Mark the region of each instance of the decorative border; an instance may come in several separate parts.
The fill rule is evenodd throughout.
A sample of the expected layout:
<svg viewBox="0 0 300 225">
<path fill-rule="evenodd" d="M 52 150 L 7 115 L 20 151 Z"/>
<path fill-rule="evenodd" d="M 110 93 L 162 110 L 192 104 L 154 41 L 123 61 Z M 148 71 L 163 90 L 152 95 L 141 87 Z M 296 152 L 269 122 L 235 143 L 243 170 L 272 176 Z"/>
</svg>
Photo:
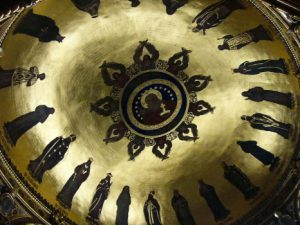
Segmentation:
<svg viewBox="0 0 300 225">
<path fill-rule="evenodd" d="M 281 208 L 291 197 L 300 185 L 300 137 L 299 135 L 295 151 L 295 153 L 290 164 L 284 173 L 281 179 L 270 195 L 270 196 L 274 196 L 268 200 L 261 203 L 250 211 L 247 215 L 237 221 L 232 225 L 245 225 L 262 224 L 272 217 L 274 211 Z M 44 224 L 51 225 L 46 218 L 58 211 L 39 194 L 35 191 L 13 164 L 8 157 L 3 147 L 0 144 L 0 175 L 8 186 L 13 189 L 17 190 L 16 199 L 34 216 Z M 289 26 L 284 20 L 278 11 L 260 0 L 246 0 L 257 8 L 277 30 L 280 34 L 297 67 L 295 73 L 300 83 L 300 52 L 299 48 L 300 40 L 296 33 L 290 32 L 287 35 Z M 7 19 L 15 16 L 15 18 L 7 29 L 2 30 L 0 34 L 0 47 L 9 29 L 19 15 L 27 8 L 32 7 L 43 0 L 36 0 L 24 7 L 18 6 L 5 14 L 0 14 L 0 28 Z M 66 223 L 72 225 L 77 223 L 65 218 Z"/>
</svg>

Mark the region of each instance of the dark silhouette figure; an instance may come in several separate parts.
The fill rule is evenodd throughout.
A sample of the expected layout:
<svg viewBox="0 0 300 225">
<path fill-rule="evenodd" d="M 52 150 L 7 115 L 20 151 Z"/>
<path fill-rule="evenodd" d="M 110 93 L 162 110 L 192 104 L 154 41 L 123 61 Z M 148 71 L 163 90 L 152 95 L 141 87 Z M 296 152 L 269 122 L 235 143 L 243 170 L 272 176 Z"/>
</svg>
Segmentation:
<svg viewBox="0 0 300 225">
<path fill-rule="evenodd" d="M 194 142 L 199 138 L 198 135 L 198 129 L 196 124 L 190 123 L 192 124 L 186 124 L 184 121 L 176 130 L 178 133 L 178 138 L 183 141 L 194 141 Z"/>
<path fill-rule="evenodd" d="M 202 11 L 193 19 L 193 23 L 197 22 L 197 27 L 193 28 L 193 32 L 198 32 L 202 30 L 204 35 L 206 34 L 206 30 L 215 27 L 219 25 L 236 10 L 242 9 L 246 9 L 245 8 L 241 3 L 239 0 L 222 0 L 218 2 L 209 6 Z"/>
<path fill-rule="evenodd" d="M 155 69 L 156 65 L 156 62 L 159 58 L 159 51 L 156 50 L 155 46 L 148 42 L 148 40 L 144 40 L 146 41 L 140 41 L 140 45 L 138 46 L 136 50 L 133 58 L 135 63 L 141 67 L 141 70 L 146 70 Z M 149 54 L 143 54 L 145 47 Z"/>
<path fill-rule="evenodd" d="M 48 170 L 50 170 L 56 166 L 64 157 L 64 156 L 68 149 L 70 144 L 76 140 L 76 136 L 73 134 L 68 137 L 69 138 L 57 137 L 48 144 L 43 151 L 43 152 L 39 157 L 34 160 L 30 160 L 30 162 L 28 166 L 28 169 L 32 177 L 40 183 L 42 182 L 43 177 L 44 173 Z"/>
<path fill-rule="evenodd" d="M 252 128 L 267 131 L 274 132 L 280 135 L 286 139 L 288 139 L 291 132 L 292 125 L 291 124 L 287 124 L 277 121 L 271 117 L 267 115 L 259 113 L 256 113 L 251 116 L 242 115 L 241 119 L 249 122 Z"/>
<path fill-rule="evenodd" d="M 23 83 L 25 83 L 27 87 L 32 86 L 39 80 L 44 80 L 46 76 L 44 73 L 40 74 L 39 75 L 39 71 L 37 67 L 32 67 L 28 70 L 23 68 L 18 68 L 10 70 L 4 70 L 0 69 L 0 88 L 12 87 L 13 86 L 20 85 Z"/>
<path fill-rule="evenodd" d="M 202 180 L 200 180 L 199 183 L 199 188 L 200 194 L 206 201 L 213 214 L 216 221 L 218 221 L 226 219 L 230 213 L 230 211 L 224 207 L 224 206 L 218 197 L 213 186 L 207 184 Z"/>
<path fill-rule="evenodd" d="M 98 17 L 98 12 L 100 5 L 100 0 L 72 0 L 73 4 L 80 10 L 81 10 L 90 14 L 92 18 L 94 18 Z"/>
<path fill-rule="evenodd" d="M 209 113 L 213 113 L 215 109 L 215 107 L 212 107 L 209 103 L 202 100 L 192 103 L 190 103 L 189 108 L 189 112 L 191 112 L 196 116 L 201 116 Z"/>
<path fill-rule="evenodd" d="M 40 42 L 46 42 L 55 41 L 62 42 L 64 38 L 64 37 L 59 34 L 59 29 L 56 24 L 54 20 L 48 17 L 40 15 L 34 14 L 32 10 L 30 10 L 27 15 L 25 15 L 17 25 L 16 30 L 15 28 L 14 34 L 20 33 L 24 34 L 38 38 Z"/>
<path fill-rule="evenodd" d="M 148 198 L 144 206 L 144 211 L 145 219 L 147 223 L 147 225 L 162 225 L 160 213 L 160 206 L 158 202 L 154 197 L 155 193 L 153 190 L 148 196 Z"/>
<path fill-rule="evenodd" d="M 126 73 L 126 67 L 122 64 L 112 62 L 108 63 L 105 60 L 104 63 L 100 66 L 102 75 L 104 80 L 105 84 L 111 86 L 115 86 L 119 88 L 123 88 L 129 79 L 129 78 Z M 111 74 L 109 70 L 113 70 L 113 72 Z"/>
<path fill-rule="evenodd" d="M 250 140 L 252 141 L 237 141 L 237 143 L 241 148 L 244 152 L 250 154 L 265 165 L 268 166 L 270 166 L 270 171 L 274 171 L 273 170 L 278 167 L 280 159 L 279 157 L 276 157 L 271 153 L 257 145 L 257 143 L 258 142 Z"/>
<path fill-rule="evenodd" d="M 185 84 L 186 87 L 189 93 L 195 92 L 199 92 L 205 89 L 209 84 L 209 83 L 213 81 L 214 80 L 210 77 L 212 76 L 196 75 L 191 77 L 190 77 L 188 81 Z"/>
<path fill-rule="evenodd" d="M 188 67 L 189 59 L 189 53 L 193 52 L 184 48 L 182 48 L 182 51 L 173 55 L 168 61 L 168 67 L 167 71 L 176 75 L 181 71 L 187 68 Z M 180 60 L 182 57 L 182 61 Z"/>
<path fill-rule="evenodd" d="M 91 105 L 90 112 L 94 112 L 102 116 L 110 116 L 113 112 L 118 110 L 118 102 L 111 97 L 109 96 L 106 97 L 98 100 L 94 103 L 92 103 L 91 102 L 90 107 Z"/>
<path fill-rule="evenodd" d="M 130 190 L 129 186 L 125 186 L 122 191 L 117 200 L 117 206 L 118 206 L 117 210 L 116 221 L 116 225 L 128 225 L 128 218 L 129 210 L 131 202 Z"/>
<path fill-rule="evenodd" d="M 155 139 L 156 144 L 153 146 L 152 153 L 157 157 L 163 161 L 169 158 L 169 155 L 171 151 L 172 147 L 172 142 L 170 140 L 166 140 L 166 137 L 160 137 Z"/>
<path fill-rule="evenodd" d="M 100 181 L 100 182 L 97 187 L 96 192 L 93 198 L 89 211 L 88 215 L 86 219 L 92 224 L 97 223 L 95 224 L 99 223 L 99 219 L 101 215 L 101 213 L 104 203 L 108 197 L 111 185 L 112 185 L 111 180 L 112 174 L 110 173 L 108 173 L 106 177 Z"/>
<path fill-rule="evenodd" d="M 55 109 L 54 108 L 50 108 L 44 105 L 40 105 L 35 108 L 35 111 L 27 113 L 27 114 L 21 116 L 10 122 L 5 123 L 4 125 L 4 129 L 8 140 L 11 144 L 15 146 L 19 138 L 29 130 L 39 123 L 44 123 L 50 115 L 54 113 Z"/>
<path fill-rule="evenodd" d="M 228 181 L 242 192 L 246 200 L 248 200 L 255 197 L 261 188 L 254 186 L 250 180 L 244 172 L 239 168 L 234 165 L 229 166 L 224 162 L 222 162 L 222 165 L 224 169 L 224 176 Z"/>
<path fill-rule="evenodd" d="M 246 100 L 251 100 L 257 102 L 267 101 L 281 105 L 285 106 L 292 109 L 294 106 L 294 99 L 292 94 L 290 93 L 283 93 L 275 91 L 269 90 L 264 90 L 263 88 L 259 87 L 254 87 L 254 88 L 247 90 L 249 91 L 242 92 L 242 96 L 246 97 L 248 99 Z"/>
<path fill-rule="evenodd" d="M 188 3 L 188 0 L 162 0 L 164 5 L 166 6 L 166 11 L 168 15 L 173 15 L 177 10 L 179 8 L 183 6 Z"/>
<path fill-rule="evenodd" d="M 238 73 L 248 75 L 256 75 L 265 72 L 279 73 L 288 75 L 289 71 L 288 72 L 288 67 L 284 60 L 285 59 L 280 59 L 276 60 L 262 60 L 250 62 L 247 61 L 243 63 L 239 66 L 239 68 L 233 70 L 234 73 Z"/>
<path fill-rule="evenodd" d="M 176 214 L 178 221 L 180 224 L 181 225 L 196 225 L 196 224 L 192 215 L 187 201 L 178 191 L 179 190 L 175 190 L 174 193 L 172 200 L 172 206 Z"/>
<path fill-rule="evenodd" d="M 128 154 L 130 158 L 129 159 L 130 161 L 134 161 L 136 157 L 140 155 L 145 148 L 146 147 L 144 142 L 144 138 L 139 137 L 135 137 L 135 139 L 129 142 L 128 147 Z"/>
<path fill-rule="evenodd" d="M 89 176 L 90 172 L 91 162 L 92 164 L 92 159 L 89 159 L 88 161 L 82 164 L 78 165 L 75 169 L 73 174 L 69 179 L 57 196 L 57 200 L 61 203 L 62 206 L 68 209 L 71 209 L 72 205 L 72 201 L 74 196 L 80 187 L 82 183 L 86 181 Z"/>
<path fill-rule="evenodd" d="M 131 6 L 134 7 L 136 7 L 140 5 L 140 0 L 128 0 L 131 2 Z"/>
<path fill-rule="evenodd" d="M 106 137 L 102 140 L 107 144 L 110 143 L 114 143 L 119 141 L 125 136 L 128 129 L 124 123 L 122 122 L 118 122 L 120 123 L 115 123 L 110 126 L 106 133 Z"/>
<path fill-rule="evenodd" d="M 223 44 L 218 46 L 219 50 L 237 50 L 242 48 L 247 45 L 248 45 L 253 42 L 257 43 L 258 42 L 264 40 L 268 41 L 272 41 L 273 39 L 270 33 L 261 25 L 259 25 L 259 26 L 253 29 L 244 32 L 235 36 L 231 35 L 227 35 L 222 38 L 218 40 L 224 39 L 224 40 Z"/>
</svg>

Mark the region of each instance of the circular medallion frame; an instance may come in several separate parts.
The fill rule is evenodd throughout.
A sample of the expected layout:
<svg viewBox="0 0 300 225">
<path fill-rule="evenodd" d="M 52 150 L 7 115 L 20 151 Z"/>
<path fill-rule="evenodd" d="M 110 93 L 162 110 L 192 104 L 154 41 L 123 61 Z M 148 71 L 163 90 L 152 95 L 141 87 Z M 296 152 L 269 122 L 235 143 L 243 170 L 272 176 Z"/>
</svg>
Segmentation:
<svg viewBox="0 0 300 225">
<path fill-rule="evenodd" d="M 187 115 L 189 107 L 189 95 L 186 88 L 177 77 L 167 71 L 157 70 L 149 70 L 140 72 L 129 81 L 121 93 L 121 100 L 119 105 L 121 116 L 129 130 L 142 137 L 151 138 L 155 138 L 163 136 L 175 130 L 185 119 Z M 145 113 L 146 109 L 141 106 L 145 104 L 145 98 L 142 97 L 148 93 L 154 96 L 156 95 L 157 100 L 160 100 L 160 110 L 163 110 L 158 116 L 167 111 L 170 115 L 163 121 L 151 124 L 151 125 L 143 123 L 141 114 L 148 115 L 150 114 L 151 118 L 156 118 L 155 110 L 153 111 L 149 110 L 148 113 Z M 170 93 L 175 93 L 173 100 L 172 105 L 176 104 L 173 110 L 165 109 L 164 99 L 165 93 L 161 93 L 165 90 Z M 144 102 L 137 103 L 137 99 Z M 135 116 L 140 115 L 140 119 Z M 161 87 L 165 85 L 165 89 Z"/>
</svg>

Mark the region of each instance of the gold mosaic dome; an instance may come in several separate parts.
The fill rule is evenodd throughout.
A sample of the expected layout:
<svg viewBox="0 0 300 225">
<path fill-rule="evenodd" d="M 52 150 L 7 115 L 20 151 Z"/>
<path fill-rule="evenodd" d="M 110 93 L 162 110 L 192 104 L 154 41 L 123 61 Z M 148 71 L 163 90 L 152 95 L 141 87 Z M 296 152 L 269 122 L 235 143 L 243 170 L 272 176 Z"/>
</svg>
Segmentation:
<svg viewBox="0 0 300 225">
<path fill-rule="evenodd" d="M 299 137 L 299 86 L 297 74 L 299 70 L 299 50 L 293 44 L 289 35 L 264 3 L 259 1 L 233 0 L 212 1 L 180 0 L 102 0 L 45 0 L 31 8 L 26 9 L 7 21 L 7 33 L 2 46 L 4 53 L 0 59 L 1 157 L 3 175 L 33 214 L 44 224 L 169 225 L 260 224 L 265 215 L 271 215 L 280 202 L 287 197 L 298 181 L 296 169 Z"/>
</svg>

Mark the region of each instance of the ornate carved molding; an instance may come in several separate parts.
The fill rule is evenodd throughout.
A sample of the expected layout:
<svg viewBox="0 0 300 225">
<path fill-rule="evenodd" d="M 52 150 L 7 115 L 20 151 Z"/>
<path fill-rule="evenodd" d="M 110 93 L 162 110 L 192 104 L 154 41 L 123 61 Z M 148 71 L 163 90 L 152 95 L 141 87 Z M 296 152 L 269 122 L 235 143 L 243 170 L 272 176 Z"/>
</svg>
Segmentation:
<svg viewBox="0 0 300 225">
<path fill-rule="evenodd" d="M 33 6 L 37 4 L 42 0 L 32 0 L 29 4 L 25 5 L 21 5 L 21 3 L 13 8 L 9 10 L 6 12 L 0 12 L 0 57 L 1 57 L 3 53 L 2 44 L 5 37 L 8 31 L 12 25 L 22 12 L 27 8 L 33 7 Z"/>
<path fill-rule="evenodd" d="M 0 23 L 2 22 L 8 18 L 23 11 L 23 10 L 27 8 L 32 7 L 41 1 L 42 0 L 32 0 L 29 4 L 25 5 L 20 1 L 20 3 L 14 7 L 5 12 L 0 12 Z"/>
</svg>

